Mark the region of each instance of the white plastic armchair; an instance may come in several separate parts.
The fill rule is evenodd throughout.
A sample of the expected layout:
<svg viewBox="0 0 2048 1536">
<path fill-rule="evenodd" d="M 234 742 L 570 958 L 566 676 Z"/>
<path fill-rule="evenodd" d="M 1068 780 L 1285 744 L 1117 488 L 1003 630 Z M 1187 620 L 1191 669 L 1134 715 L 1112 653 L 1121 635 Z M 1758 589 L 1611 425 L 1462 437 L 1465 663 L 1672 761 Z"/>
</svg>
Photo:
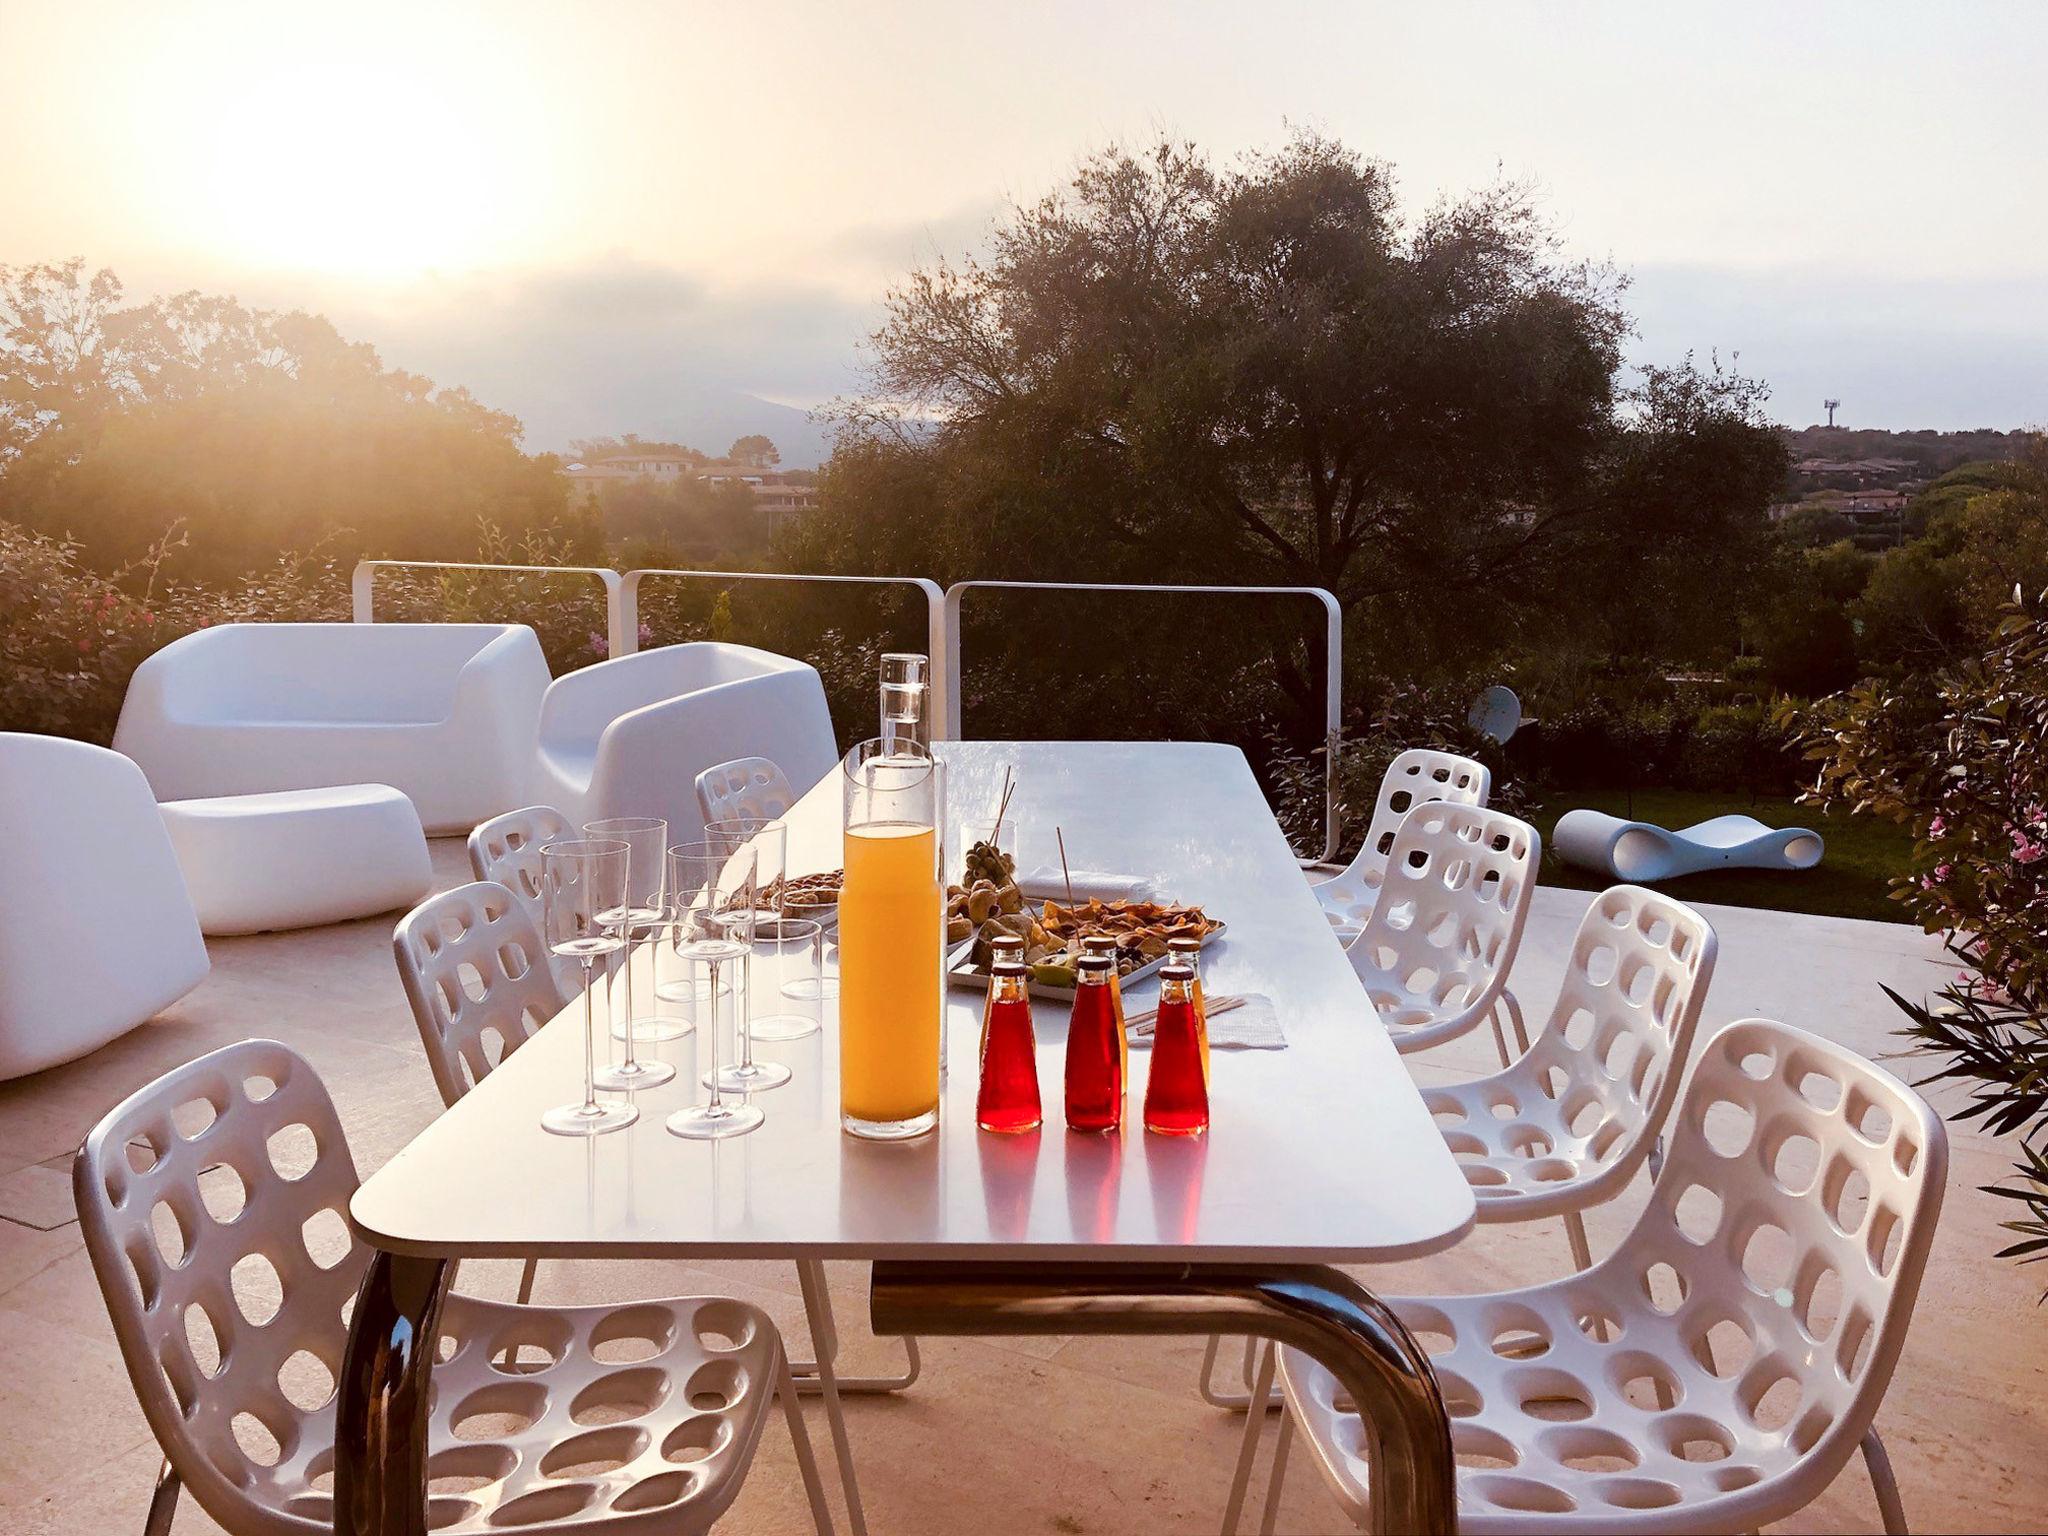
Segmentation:
<svg viewBox="0 0 2048 1536">
<path fill-rule="evenodd" d="M 353 1301 L 369 1257 L 344 1220 L 358 1177 L 331 1098 L 307 1062 L 281 1043 L 253 1039 L 203 1056 L 128 1097 L 93 1128 L 73 1163 L 73 1190 L 86 1245 L 132 1385 L 167 1461 L 146 1531 L 168 1533 L 181 1485 L 220 1526 L 241 1536 L 317 1536 L 332 1531 L 335 1400 Z M 818 1529 L 830 1531 L 829 1514 L 777 1328 L 759 1308 L 720 1295 L 562 1309 L 497 1303 L 454 1293 L 442 1305 L 428 1413 L 429 1524 L 441 1532 L 478 1533 L 514 1527 L 628 1533 L 704 1533 L 731 1504 L 753 1458 L 771 1405 L 781 1399 Z"/>
<path fill-rule="evenodd" d="M 520 624 L 222 624 L 184 636 L 147 658 L 135 672 L 125 699 L 113 746 L 139 763 L 160 801 L 365 783 L 390 784 L 411 798 L 428 833 L 459 832 L 524 800 L 537 717 L 550 675 L 534 631 Z"/>
<path fill-rule="evenodd" d="M 616 815 L 658 816 L 667 820 L 672 844 L 696 839 L 703 823 L 693 794 L 696 777 L 706 769 L 744 755 L 771 756 L 801 794 L 835 766 L 837 751 L 822 683 L 810 665 L 758 649 L 713 641 L 648 650 L 569 673 L 550 686 L 542 707 L 535 798 L 558 807 L 573 825 Z"/>
<path fill-rule="evenodd" d="M 0 731 L 0 998 L 0 1081 L 76 1059 L 140 1025 L 187 993 L 208 974 L 209 962 L 193 902 L 148 783 L 132 761 L 107 749 L 69 739 Z M 109 922 L 119 931 L 110 947 Z"/>
<path fill-rule="evenodd" d="M 1394 836 L 1404 817 L 1416 804 L 1437 800 L 1480 806 L 1488 804 L 1491 785 L 1489 768 L 1472 759 L 1440 750 L 1415 748 L 1401 751 L 1384 773 L 1364 842 L 1348 868 L 1313 887 L 1331 923 L 1347 941 L 1365 925 L 1378 898 Z"/>
<path fill-rule="evenodd" d="M 1945 1128 L 1924 1101 L 1894 1076 L 1842 1046 L 1772 1020 L 1750 1019 L 1726 1026 L 1700 1049 L 1646 1210 L 1610 1258 L 1564 1281 L 1487 1295 L 1389 1301 L 1431 1353 L 1458 1455 L 1459 1530 L 1472 1533 L 1754 1531 L 1796 1513 L 1824 1492 L 1860 1446 L 1871 1469 L 1886 1530 L 1904 1532 L 1906 1520 L 1874 1420 L 1902 1349 L 1941 1208 L 1948 1162 Z M 1274 1468 L 1284 1476 L 1286 1440 L 1299 1427 L 1329 1488 L 1355 1521 L 1366 1511 L 1362 1427 L 1326 1371 L 1298 1351 L 1280 1351 L 1287 1410 Z"/>
<path fill-rule="evenodd" d="M 1533 895 L 1541 854 L 1541 836 L 1526 821 L 1482 807 L 1438 800 L 1414 805 L 1398 825 L 1373 913 L 1347 952 L 1381 1021 L 1401 1053 L 1420 1051 L 1461 1035 L 1492 1015 L 1517 952 Z"/>
</svg>

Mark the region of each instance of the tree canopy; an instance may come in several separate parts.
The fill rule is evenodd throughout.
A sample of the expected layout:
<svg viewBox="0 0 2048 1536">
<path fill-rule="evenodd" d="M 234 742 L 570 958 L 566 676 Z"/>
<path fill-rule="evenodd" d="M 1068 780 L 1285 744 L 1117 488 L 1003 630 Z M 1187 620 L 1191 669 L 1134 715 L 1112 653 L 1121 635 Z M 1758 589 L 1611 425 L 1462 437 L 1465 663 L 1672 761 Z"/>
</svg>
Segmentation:
<svg viewBox="0 0 2048 1536">
<path fill-rule="evenodd" d="M 0 519 L 77 539 L 83 558 L 103 570 L 135 560 L 182 520 L 192 535 L 178 566 L 188 577 L 216 578 L 265 564 L 281 550 L 322 543 L 339 553 L 462 559 L 475 551 L 483 523 L 515 538 L 540 529 L 564 532 L 568 498 L 554 458 L 521 453 L 519 421 L 456 389 L 384 365 L 372 346 L 346 341 L 323 316 L 250 310 L 231 298 L 188 293 L 124 307 L 119 279 L 76 262 L 0 270 Z"/>
<path fill-rule="evenodd" d="M 1515 606 L 1588 581 L 1621 540 L 1647 530 L 1730 547 L 1761 539 L 1766 505 L 1785 463 L 1749 380 L 1684 365 L 1624 381 L 1622 282 L 1611 270 L 1565 259 L 1530 190 L 1507 182 L 1404 215 L 1392 169 L 1311 132 L 1222 169 L 1182 142 L 1107 151 L 1085 162 L 1065 190 L 1012 210 L 993 230 L 985 256 L 922 268 L 889 295 L 866 393 L 847 407 L 847 432 L 821 484 L 825 513 L 801 534 L 804 555 L 842 564 L 899 561 L 913 548 L 944 574 L 1218 580 L 1321 585 L 1396 628 L 1467 613 L 1495 631 Z M 1686 605 L 1698 586 L 1663 580 L 1660 610 Z M 1656 558 L 1630 554 L 1623 564 L 1647 577 Z"/>
</svg>

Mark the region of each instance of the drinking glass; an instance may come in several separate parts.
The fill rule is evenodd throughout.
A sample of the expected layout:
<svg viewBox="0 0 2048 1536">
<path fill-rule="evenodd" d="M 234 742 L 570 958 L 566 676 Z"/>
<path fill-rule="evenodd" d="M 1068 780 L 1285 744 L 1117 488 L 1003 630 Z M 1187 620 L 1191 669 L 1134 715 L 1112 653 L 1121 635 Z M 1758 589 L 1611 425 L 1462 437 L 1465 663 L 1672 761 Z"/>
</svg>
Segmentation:
<svg viewBox="0 0 2048 1536">
<path fill-rule="evenodd" d="M 825 930 L 836 926 L 839 892 L 800 891 L 791 894 L 784 904 L 784 910 L 794 918 L 812 923 L 816 929 L 813 944 L 814 961 L 809 974 L 784 983 L 784 995 L 800 1001 L 821 1000 L 840 996 L 840 981 L 835 969 L 827 970 Z"/>
<path fill-rule="evenodd" d="M 930 1132 L 938 1123 L 941 1073 L 943 906 L 937 821 L 939 786 L 934 760 L 924 750 L 901 739 L 860 742 L 842 761 L 845 878 L 839 908 L 842 1127 L 852 1135 L 895 1141 Z"/>
<path fill-rule="evenodd" d="M 595 1056 L 592 989 L 594 964 L 599 956 L 617 954 L 625 945 L 617 923 L 604 916 L 625 906 L 630 848 L 621 841 L 578 839 L 544 844 L 541 850 L 546 939 L 552 953 L 580 961 L 583 975 L 584 1031 L 584 1101 L 551 1109 L 542 1114 L 543 1129 L 559 1135 L 592 1135 L 626 1128 L 638 1119 L 638 1110 L 631 1104 L 602 1104 L 596 1099 Z"/>
<path fill-rule="evenodd" d="M 706 822 L 706 840 L 731 846 L 735 851 L 751 846 L 756 855 L 757 899 L 757 940 L 761 925 L 784 910 L 787 834 L 783 821 L 760 816 L 735 816 Z M 779 1006 L 784 994 L 778 985 L 755 989 L 755 965 L 763 957 L 758 941 L 746 969 L 747 1029 L 753 1040 L 778 1041 L 805 1037 L 819 1028 L 816 1017 Z"/>
<path fill-rule="evenodd" d="M 725 1099 L 719 1064 L 720 1011 L 724 999 L 742 997 L 721 977 L 722 970 L 747 956 L 749 944 L 733 933 L 732 920 L 739 911 L 751 915 L 744 889 L 718 883 L 727 861 L 702 844 L 685 844 L 669 851 L 670 908 L 678 930 L 679 952 L 694 966 L 701 965 L 709 972 L 708 1000 L 700 1039 L 708 1041 L 712 1071 L 706 1080 L 711 1092 L 709 1103 L 690 1106 L 669 1117 L 665 1126 L 673 1135 L 693 1139 L 717 1139 L 751 1132 L 764 1122 L 763 1110 L 744 1099 L 736 1103 Z"/>
<path fill-rule="evenodd" d="M 736 1006 L 737 1045 L 734 1061 L 721 1069 L 725 1091 L 748 1093 L 781 1086 L 790 1080 L 792 1070 L 780 1063 L 755 1061 L 753 1045 L 756 1036 L 748 1027 L 748 1016 L 755 1000 L 752 982 L 753 928 L 767 899 L 769 859 L 779 870 L 784 842 L 784 824 L 763 818 L 731 818 L 721 823 L 708 824 L 703 846 L 725 860 L 719 884 L 730 884 L 738 893 L 738 903 L 724 918 L 728 927 L 747 947 L 741 963 L 739 989 L 744 1001 Z M 714 825 L 726 828 L 723 832 L 713 831 Z"/>
<path fill-rule="evenodd" d="M 761 1039 L 793 1040 L 817 1033 L 821 1027 L 822 998 L 816 986 L 823 931 L 815 921 L 763 913 L 756 918 L 753 947 L 753 981 L 758 984 L 762 1004 L 779 1010 L 765 1018 L 756 1014 L 750 1021 L 750 1029 Z M 771 1035 L 762 1029 L 765 1022 L 775 1030 Z"/>
<path fill-rule="evenodd" d="M 677 1037 L 671 1021 L 635 1016 L 633 964 L 634 950 L 653 934 L 664 917 L 666 821 L 656 818 L 633 817 L 605 819 L 584 824 L 585 837 L 626 843 L 629 850 L 627 887 L 620 907 L 598 915 L 617 929 L 623 941 L 622 956 L 624 1019 L 613 1023 L 611 1034 L 625 1043 L 622 1063 L 607 1062 L 596 1071 L 597 1086 L 612 1089 L 648 1088 L 669 1081 L 676 1073 L 672 1063 L 638 1060 L 636 1043 Z"/>
</svg>

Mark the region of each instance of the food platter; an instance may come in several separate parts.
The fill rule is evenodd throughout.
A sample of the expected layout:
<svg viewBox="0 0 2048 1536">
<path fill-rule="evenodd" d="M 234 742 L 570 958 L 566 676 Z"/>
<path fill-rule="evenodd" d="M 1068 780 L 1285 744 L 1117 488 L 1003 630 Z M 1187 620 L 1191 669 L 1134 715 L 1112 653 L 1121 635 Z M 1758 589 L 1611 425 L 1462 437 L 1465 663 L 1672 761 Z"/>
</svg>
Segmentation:
<svg viewBox="0 0 2048 1536">
<path fill-rule="evenodd" d="M 949 947 L 946 959 L 946 973 L 948 986 L 964 988 L 986 988 L 990 974 L 988 967 L 975 959 L 976 941 L 971 938 Z M 1125 988 L 1153 976 L 1171 958 L 1167 953 L 1143 954 L 1119 948 L 1119 985 Z M 1027 981 L 1027 991 L 1033 998 L 1072 1002 L 1076 987 L 1070 982 L 1040 979 L 1041 967 L 1033 967 L 1034 973 Z M 1218 920 L 1201 918 L 1201 947 L 1206 948 L 1226 933 L 1228 925 Z M 1047 903 L 1048 907 L 1057 910 L 1057 904 Z"/>
</svg>

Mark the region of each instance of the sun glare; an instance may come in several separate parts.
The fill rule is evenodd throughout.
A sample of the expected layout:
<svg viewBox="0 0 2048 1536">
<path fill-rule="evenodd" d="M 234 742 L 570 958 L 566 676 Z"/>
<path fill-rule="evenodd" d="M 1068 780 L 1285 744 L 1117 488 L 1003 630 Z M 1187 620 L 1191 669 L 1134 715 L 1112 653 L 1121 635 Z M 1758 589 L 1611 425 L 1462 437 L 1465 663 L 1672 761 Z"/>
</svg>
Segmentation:
<svg viewBox="0 0 2048 1536">
<path fill-rule="evenodd" d="M 450 68 L 447 59 L 466 57 L 400 29 L 377 36 L 305 35 L 281 51 L 273 38 L 249 39 L 249 63 L 218 91 L 190 96 L 178 130 L 190 137 L 162 194 L 171 202 L 165 213 L 190 242 L 246 267 L 304 269 L 375 280 L 472 267 L 521 255 L 544 207 L 545 172 L 518 102 L 527 85 L 517 71 L 493 70 L 477 53 L 486 40 L 470 36 L 467 67 Z"/>
</svg>

